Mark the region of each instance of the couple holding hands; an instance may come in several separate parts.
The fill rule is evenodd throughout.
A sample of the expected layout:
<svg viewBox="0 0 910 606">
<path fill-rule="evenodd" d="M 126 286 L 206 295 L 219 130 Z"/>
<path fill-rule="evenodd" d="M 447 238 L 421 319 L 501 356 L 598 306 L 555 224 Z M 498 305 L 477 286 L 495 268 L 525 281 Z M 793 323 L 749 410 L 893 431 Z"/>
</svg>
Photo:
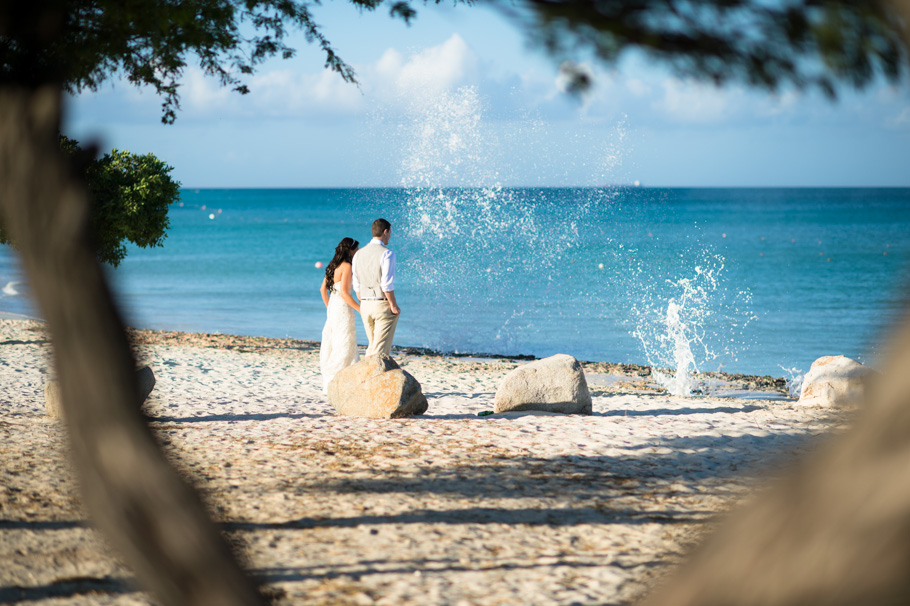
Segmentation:
<svg viewBox="0 0 910 606">
<path fill-rule="evenodd" d="M 320 288 L 321 295 L 327 309 L 327 319 L 323 330 L 320 352 L 320 365 L 323 378 L 323 391 L 327 394 L 328 384 L 339 371 L 359 360 L 356 342 L 356 326 L 354 310 L 360 313 L 369 343 L 365 355 L 390 354 L 394 334 L 400 314 L 394 291 L 395 269 L 396 261 L 394 252 L 388 248 L 392 225 L 382 217 L 372 223 L 372 240 L 361 249 L 357 240 L 346 237 L 336 247 L 334 256 L 328 266 Z M 356 301 L 351 293 L 352 287 L 357 297 Z"/>
</svg>

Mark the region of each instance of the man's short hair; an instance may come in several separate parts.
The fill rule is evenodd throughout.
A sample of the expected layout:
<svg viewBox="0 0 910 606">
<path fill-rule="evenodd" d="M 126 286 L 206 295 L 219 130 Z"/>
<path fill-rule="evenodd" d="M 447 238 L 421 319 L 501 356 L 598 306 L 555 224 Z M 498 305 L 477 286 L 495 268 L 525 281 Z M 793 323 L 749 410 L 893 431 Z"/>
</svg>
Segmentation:
<svg viewBox="0 0 910 606">
<path fill-rule="evenodd" d="M 382 236 L 385 231 L 391 228 L 391 224 L 386 220 L 382 218 L 379 218 L 374 221 L 372 225 L 372 236 L 377 238 Z"/>
</svg>

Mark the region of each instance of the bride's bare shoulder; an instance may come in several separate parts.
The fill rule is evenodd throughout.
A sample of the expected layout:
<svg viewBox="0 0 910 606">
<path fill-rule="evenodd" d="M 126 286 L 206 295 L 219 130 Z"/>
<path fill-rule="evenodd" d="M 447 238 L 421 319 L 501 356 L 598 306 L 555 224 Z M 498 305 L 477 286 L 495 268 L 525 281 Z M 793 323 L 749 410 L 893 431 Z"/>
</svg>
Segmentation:
<svg viewBox="0 0 910 606">
<path fill-rule="evenodd" d="M 347 262 L 342 262 L 336 267 L 334 276 L 335 274 L 336 282 L 342 276 L 348 273 L 352 273 L 352 265 Z"/>
</svg>

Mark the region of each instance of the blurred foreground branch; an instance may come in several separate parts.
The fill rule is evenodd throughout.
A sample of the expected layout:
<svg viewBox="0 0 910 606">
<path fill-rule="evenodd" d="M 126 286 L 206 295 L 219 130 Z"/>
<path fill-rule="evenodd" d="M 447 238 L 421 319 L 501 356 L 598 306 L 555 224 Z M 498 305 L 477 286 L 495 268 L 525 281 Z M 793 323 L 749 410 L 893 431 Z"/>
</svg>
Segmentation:
<svg viewBox="0 0 910 606">
<path fill-rule="evenodd" d="M 0 211 L 5 225 L 18 243 L 28 280 L 50 331 L 72 452 L 82 495 L 92 521 L 132 568 L 143 585 L 167 605 L 250 605 L 262 603 L 253 585 L 243 573 L 195 493 L 168 464 L 140 414 L 140 400 L 134 364 L 124 329 L 89 239 L 88 224 L 89 203 L 85 187 L 60 151 L 57 136 L 60 116 L 61 88 L 50 84 L 34 87 L 0 86 Z"/>
<path fill-rule="evenodd" d="M 633 48 L 659 63 L 672 68 L 678 75 L 721 84 L 741 82 L 751 87 L 775 91 L 788 86 L 800 90 L 817 89 L 834 99 L 839 85 L 846 84 L 860 89 L 884 80 L 897 84 L 908 77 L 907 50 L 902 41 L 907 34 L 907 13 L 902 11 L 908 0 L 895 0 L 894 6 L 885 0 L 791 0 L 771 3 L 760 0 L 522 0 L 518 3 L 489 0 L 522 24 L 531 38 L 557 58 L 573 62 L 586 55 L 611 65 Z M 584 89 L 583 79 L 574 83 L 576 89 Z"/>
<path fill-rule="evenodd" d="M 644 603 L 648 606 L 796 606 L 881 605 L 910 603 L 910 407 L 910 317 L 891 346 L 882 374 L 872 386 L 866 407 L 848 432 L 833 440 L 750 506 L 732 513 L 729 519 Z"/>
</svg>

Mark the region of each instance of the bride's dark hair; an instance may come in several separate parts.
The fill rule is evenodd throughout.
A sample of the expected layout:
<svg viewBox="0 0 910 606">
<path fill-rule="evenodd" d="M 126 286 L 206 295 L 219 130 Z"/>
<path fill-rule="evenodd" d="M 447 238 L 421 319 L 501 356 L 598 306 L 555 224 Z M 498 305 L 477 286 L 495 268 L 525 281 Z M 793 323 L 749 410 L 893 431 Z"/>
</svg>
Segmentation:
<svg viewBox="0 0 910 606">
<path fill-rule="evenodd" d="M 336 247 L 334 256 L 326 268 L 326 284 L 328 292 L 332 290 L 334 283 L 334 273 L 338 266 L 344 262 L 351 263 L 354 255 L 359 246 L 359 242 L 349 237 L 344 237 Z"/>
</svg>

